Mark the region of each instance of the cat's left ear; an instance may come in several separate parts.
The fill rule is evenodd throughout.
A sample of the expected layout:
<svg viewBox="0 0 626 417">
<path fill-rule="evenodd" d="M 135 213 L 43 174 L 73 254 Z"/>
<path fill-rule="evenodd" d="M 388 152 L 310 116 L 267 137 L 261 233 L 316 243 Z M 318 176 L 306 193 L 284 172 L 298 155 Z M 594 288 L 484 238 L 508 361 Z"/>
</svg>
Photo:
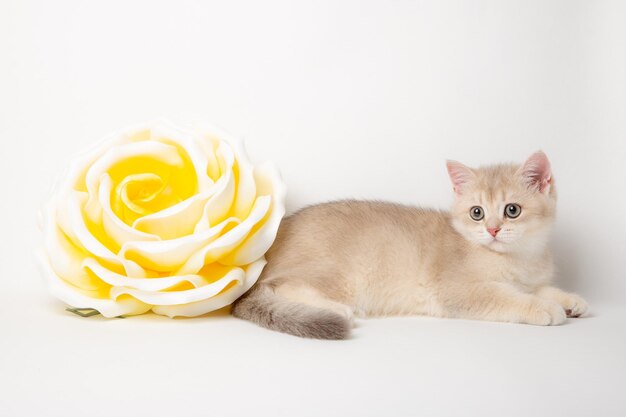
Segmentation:
<svg viewBox="0 0 626 417">
<path fill-rule="evenodd" d="M 547 195 L 550 191 L 552 181 L 552 175 L 550 163 L 545 153 L 539 150 L 530 156 L 518 171 L 519 174 L 530 187 Z"/>
</svg>

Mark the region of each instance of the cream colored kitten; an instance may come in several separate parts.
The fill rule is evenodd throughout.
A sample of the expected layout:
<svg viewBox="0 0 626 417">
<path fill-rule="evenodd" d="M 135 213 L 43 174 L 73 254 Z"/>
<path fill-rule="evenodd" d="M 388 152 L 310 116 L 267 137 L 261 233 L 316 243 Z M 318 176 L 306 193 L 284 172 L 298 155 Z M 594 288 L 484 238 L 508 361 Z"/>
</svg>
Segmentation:
<svg viewBox="0 0 626 417">
<path fill-rule="evenodd" d="M 353 316 L 427 315 L 545 325 L 559 325 L 568 317 L 579 317 L 587 311 L 587 304 L 582 298 L 551 286 L 554 270 L 548 239 L 555 215 L 556 194 L 548 159 L 544 153 L 536 152 L 522 166 L 500 165 L 471 169 L 457 162 L 449 161 L 447 166 L 456 196 L 451 213 L 379 202 L 341 201 L 308 207 L 285 219 L 281 225 L 274 245 L 267 254 L 268 263 L 258 283 L 233 306 L 233 314 L 268 328 L 304 337 L 331 339 L 345 338 L 349 333 Z"/>
</svg>

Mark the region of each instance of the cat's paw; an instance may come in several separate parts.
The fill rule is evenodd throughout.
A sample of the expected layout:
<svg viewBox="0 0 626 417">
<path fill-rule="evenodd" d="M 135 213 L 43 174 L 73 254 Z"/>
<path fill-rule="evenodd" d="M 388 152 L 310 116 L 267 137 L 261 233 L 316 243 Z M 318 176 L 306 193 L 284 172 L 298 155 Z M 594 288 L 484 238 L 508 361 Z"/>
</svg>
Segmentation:
<svg viewBox="0 0 626 417">
<path fill-rule="evenodd" d="M 528 316 L 525 318 L 524 322 L 528 324 L 545 326 L 562 324 L 566 319 L 565 311 L 560 304 L 550 301 L 542 301 L 544 300 L 533 303 L 530 307 Z"/>
<path fill-rule="evenodd" d="M 565 311 L 567 317 L 574 317 L 574 318 L 583 316 L 587 313 L 588 309 L 588 305 L 586 301 L 581 297 L 576 294 L 569 293 L 561 298 L 560 303 L 562 307 Z"/>
</svg>

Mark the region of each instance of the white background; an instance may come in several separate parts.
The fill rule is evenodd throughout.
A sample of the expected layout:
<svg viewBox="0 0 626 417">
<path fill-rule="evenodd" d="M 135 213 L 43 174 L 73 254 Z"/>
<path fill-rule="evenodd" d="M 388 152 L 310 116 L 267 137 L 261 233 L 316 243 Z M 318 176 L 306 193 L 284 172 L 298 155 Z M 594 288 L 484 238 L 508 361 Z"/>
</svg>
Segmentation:
<svg viewBox="0 0 626 417">
<path fill-rule="evenodd" d="M 626 415 L 626 401 L 621 392 L 626 383 L 625 255 L 626 231 L 626 3 L 618 1 L 112 1 L 107 2 L 3 0 L 0 4 L 0 254 L 0 415 L 270 415 Z M 558 284 L 590 299 L 592 316 L 553 328 L 421 318 L 362 320 L 348 342 L 307 341 L 267 331 L 222 314 L 185 321 L 151 316 L 121 320 L 79 319 L 48 298 L 31 254 L 40 241 L 35 215 L 56 177 L 72 156 L 110 131 L 158 117 L 182 124 L 211 122 L 245 139 L 254 161 L 275 160 L 289 186 L 288 209 L 335 198 L 375 198 L 445 208 L 453 198 L 444 166 L 446 157 L 472 165 L 521 160 L 542 148 L 552 161 L 560 199 L 554 246 L 560 272 Z"/>
</svg>

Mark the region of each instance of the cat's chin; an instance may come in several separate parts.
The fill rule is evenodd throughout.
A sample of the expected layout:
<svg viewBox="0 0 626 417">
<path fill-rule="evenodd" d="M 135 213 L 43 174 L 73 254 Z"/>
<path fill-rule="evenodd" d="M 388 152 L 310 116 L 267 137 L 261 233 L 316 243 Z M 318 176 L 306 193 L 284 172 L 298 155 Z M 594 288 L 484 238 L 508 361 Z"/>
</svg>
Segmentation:
<svg viewBox="0 0 626 417">
<path fill-rule="evenodd" d="M 505 253 L 510 252 L 510 246 L 503 242 L 497 240 L 493 240 L 489 243 L 482 245 L 493 251 L 500 253 Z"/>
<path fill-rule="evenodd" d="M 493 240 L 487 243 L 481 245 L 494 252 L 505 254 L 529 254 L 538 253 L 545 249 L 545 242 L 541 240 L 535 241 L 524 241 L 525 244 L 522 244 L 518 241 L 508 242 L 504 242 L 497 240 Z"/>
</svg>

